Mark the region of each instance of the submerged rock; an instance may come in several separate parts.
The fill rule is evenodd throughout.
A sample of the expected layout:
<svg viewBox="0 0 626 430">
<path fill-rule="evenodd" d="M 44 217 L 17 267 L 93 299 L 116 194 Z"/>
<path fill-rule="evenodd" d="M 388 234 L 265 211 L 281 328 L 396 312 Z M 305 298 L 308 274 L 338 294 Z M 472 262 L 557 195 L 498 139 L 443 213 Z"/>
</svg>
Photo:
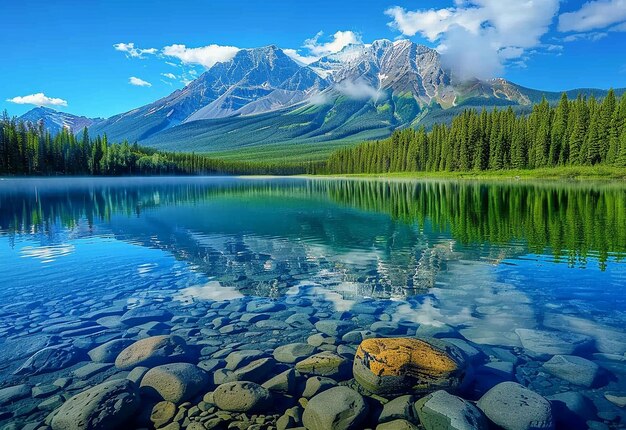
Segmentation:
<svg viewBox="0 0 626 430">
<path fill-rule="evenodd" d="M 0 389 L 0 405 L 8 404 L 21 399 L 27 397 L 31 394 L 31 386 L 26 384 L 19 384 L 21 385 L 12 386 Z"/>
<path fill-rule="evenodd" d="M 343 376 L 349 372 L 349 361 L 343 357 L 331 352 L 327 351 L 315 354 L 301 361 L 296 364 L 296 370 L 303 374 L 320 376 L 335 377 Z"/>
<path fill-rule="evenodd" d="M 127 379 L 121 379 L 107 382 L 97 385 L 68 399 L 56 412 L 51 421 L 52 430 L 102 430 L 126 428 L 125 424 L 132 418 L 140 403 L 140 398 L 136 385 Z"/>
<path fill-rule="evenodd" d="M 92 361 L 99 363 L 113 363 L 121 351 L 131 345 L 133 341 L 129 339 L 116 339 L 105 343 L 89 351 L 88 354 Z"/>
<path fill-rule="evenodd" d="M 144 323 L 156 321 L 167 321 L 171 319 L 172 315 L 169 311 L 157 309 L 153 309 L 149 307 L 145 306 L 132 309 L 128 311 L 120 318 L 120 322 L 126 325 L 131 326 L 139 325 Z"/>
<path fill-rule="evenodd" d="M 543 368 L 550 373 L 560 378 L 573 384 L 588 387 L 592 386 L 598 375 L 600 367 L 597 364 L 589 360 L 580 357 L 568 355 L 556 355 L 544 364 Z"/>
<path fill-rule="evenodd" d="M 236 412 L 260 411 L 265 409 L 270 404 L 271 396 L 269 391 L 256 383 L 243 381 L 233 382 L 223 384 L 217 387 L 213 394 L 214 401 L 217 407 L 225 411 Z"/>
<path fill-rule="evenodd" d="M 273 355 L 276 360 L 283 363 L 294 363 L 302 359 L 311 355 L 314 351 L 315 347 L 306 343 L 293 343 L 280 346 L 274 350 Z"/>
<path fill-rule="evenodd" d="M 545 358 L 559 354 L 571 354 L 576 351 L 588 347 L 593 341 L 590 337 L 580 334 L 556 331 L 550 331 L 527 329 L 516 329 L 515 332 L 519 337 L 523 347 L 530 355 L 539 358 Z"/>
<path fill-rule="evenodd" d="M 412 338 L 374 338 L 364 340 L 360 345 L 355 356 L 353 366 L 353 374 L 358 383 L 367 390 L 376 394 L 400 394 L 406 392 L 422 393 L 434 391 L 440 389 L 456 389 L 464 382 L 466 375 L 466 365 L 463 355 L 456 347 L 434 339 L 428 341 Z"/>
<path fill-rule="evenodd" d="M 78 362 L 79 356 L 79 351 L 72 346 L 60 345 L 61 346 L 47 347 L 37 352 L 32 356 L 19 368 L 13 374 L 20 375 L 32 376 L 59 370 L 68 367 Z"/>
<path fill-rule="evenodd" d="M 121 370 L 128 370 L 138 366 L 144 366 L 151 367 L 163 364 L 180 361 L 185 361 L 189 358 L 190 352 L 188 347 L 184 339 L 178 336 L 162 335 L 142 339 L 125 348 L 117 357 L 115 361 L 115 366 Z"/>
<path fill-rule="evenodd" d="M 303 416 L 303 423 L 307 430 L 339 430 L 358 429 L 363 427 L 359 426 L 367 414 L 368 410 L 367 404 L 361 395 L 348 387 L 341 386 L 328 389 L 310 399 L 305 409 Z"/>
<path fill-rule="evenodd" d="M 494 423 L 506 430 L 541 430 L 554 428 L 551 406 L 547 399 L 515 382 L 504 382 L 495 386 L 481 397 L 477 404 L 478 408 Z"/>
<path fill-rule="evenodd" d="M 472 430 L 487 429 L 488 425 L 487 420 L 479 409 L 469 402 L 456 396 L 450 394 L 445 391 L 441 390 L 430 394 L 415 403 L 415 409 L 419 417 L 419 420 L 426 430 L 436 430 L 440 429 L 457 430 Z"/>
<path fill-rule="evenodd" d="M 142 393 L 170 402 L 179 403 L 190 399 L 209 383 L 209 376 L 201 368 L 189 363 L 172 363 L 155 367 L 149 370 L 142 379 L 140 385 Z"/>
</svg>

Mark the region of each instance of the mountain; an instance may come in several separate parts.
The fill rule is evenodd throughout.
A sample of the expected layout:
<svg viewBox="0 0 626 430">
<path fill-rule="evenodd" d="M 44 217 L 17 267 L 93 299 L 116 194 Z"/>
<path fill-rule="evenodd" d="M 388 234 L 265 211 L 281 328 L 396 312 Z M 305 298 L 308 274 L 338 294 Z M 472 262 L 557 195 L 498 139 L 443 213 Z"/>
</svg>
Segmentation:
<svg viewBox="0 0 626 430">
<path fill-rule="evenodd" d="M 82 116 L 78 116 L 68 113 L 57 111 L 53 109 L 45 107 L 35 107 L 18 118 L 21 120 L 35 124 L 39 123 L 39 121 L 43 121 L 44 128 L 50 131 L 52 135 L 59 133 L 63 128 L 67 128 L 76 133 L 77 133 L 85 127 L 91 127 L 105 120 L 101 118 L 89 118 Z"/>
<path fill-rule="evenodd" d="M 150 104 L 110 118 L 91 127 L 90 133 L 106 133 L 113 142 L 125 139 L 161 149 L 200 152 L 253 159 L 259 147 L 272 156 L 280 156 L 288 152 L 303 158 L 318 158 L 336 146 L 364 140 L 385 138 L 395 129 L 448 121 L 461 110 L 472 107 L 512 106 L 516 111 L 526 112 L 544 96 L 556 103 L 561 93 L 543 92 L 522 87 L 504 79 L 458 81 L 443 64 L 437 51 L 407 40 L 395 41 L 379 40 L 367 45 L 350 45 L 307 66 L 297 63 L 276 46 L 240 50 L 231 60 L 216 64 L 184 88 Z M 587 94 L 604 95 L 602 90 L 583 90 Z"/>
<path fill-rule="evenodd" d="M 295 104 L 307 99 L 329 85 L 328 81 L 320 77 L 311 70 L 300 65 L 274 45 L 260 48 L 240 50 L 231 61 L 216 64 L 184 88 L 150 104 L 120 115 L 116 115 L 91 129 L 96 133 L 106 133 L 114 140 L 124 139 L 141 141 L 157 133 L 185 122 L 239 115 L 248 115 L 271 111 Z"/>
</svg>

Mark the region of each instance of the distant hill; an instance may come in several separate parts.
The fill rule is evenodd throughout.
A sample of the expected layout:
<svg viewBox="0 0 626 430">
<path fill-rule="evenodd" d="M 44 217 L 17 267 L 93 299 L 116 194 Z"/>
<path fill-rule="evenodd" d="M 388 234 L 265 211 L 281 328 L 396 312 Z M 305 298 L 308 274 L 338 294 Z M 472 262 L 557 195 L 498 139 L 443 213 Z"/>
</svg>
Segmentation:
<svg viewBox="0 0 626 430">
<path fill-rule="evenodd" d="M 91 127 L 105 120 L 101 118 L 89 118 L 82 116 L 78 116 L 68 113 L 57 111 L 53 109 L 45 107 L 35 107 L 18 118 L 19 119 L 33 124 L 37 124 L 42 120 L 45 128 L 53 135 L 59 133 L 64 127 L 76 133 L 80 131 L 85 127 Z"/>
</svg>

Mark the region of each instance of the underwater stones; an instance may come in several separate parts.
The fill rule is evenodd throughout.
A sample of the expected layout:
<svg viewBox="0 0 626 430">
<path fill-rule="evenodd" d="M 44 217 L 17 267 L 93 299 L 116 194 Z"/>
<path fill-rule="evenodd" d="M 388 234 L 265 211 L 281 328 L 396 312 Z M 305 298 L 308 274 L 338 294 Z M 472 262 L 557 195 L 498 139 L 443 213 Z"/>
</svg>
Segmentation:
<svg viewBox="0 0 626 430">
<path fill-rule="evenodd" d="M 95 375 L 108 369 L 113 365 L 109 363 L 95 363 L 91 362 L 79 368 L 72 371 L 72 375 L 80 379 L 86 379 L 90 378 Z"/>
<path fill-rule="evenodd" d="M 29 396 L 31 393 L 31 386 L 26 384 L 21 384 L 0 389 L 0 405 L 9 404 L 13 402 Z"/>
<path fill-rule="evenodd" d="M 573 384 L 585 387 L 591 387 L 596 379 L 600 369 L 596 363 L 578 356 L 564 355 L 556 355 L 544 364 L 543 368 L 550 373 L 560 378 Z"/>
<path fill-rule="evenodd" d="M 129 421 L 139 406 L 140 398 L 136 385 L 128 380 L 123 379 L 110 381 L 97 385 L 70 398 L 57 410 L 51 421 L 52 430 L 103 430 L 125 428 L 124 424 Z"/>
<path fill-rule="evenodd" d="M 121 351 L 132 344 L 134 342 L 129 339 L 116 339 L 105 343 L 89 351 L 88 354 L 92 361 L 99 363 L 113 363 Z"/>
<path fill-rule="evenodd" d="M 237 381 L 223 384 L 217 387 L 213 394 L 213 399 L 217 407 L 225 411 L 234 412 L 241 412 L 258 411 L 262 410 L 268 406 L 271 399 L 271 394 L 267 389 L 255 383 L 246 381 Z"/>
<path fill-rule="evenodd" d="M 253 361 L 244 366 L 239 368 L 232 373 L 227 379 L 241 381 L 249 381 L 259 383 L 264 380 L 274 367 L 275 361 L 270 358 L 261 358 Z"/>
<path fill-rule="evenodd" d="M 569 315 L 553 314 L 545 314 L 543 322 L 545 326 L 554 329 L 583 334 L 592 337 L 599 352 L 611 354 L 626 354 L 626 333 L 609 326 L 600 324 L 590 320 Z"/>
<path fill-rule="evenodd" d="M 371 331 L 383 336 L 389 336 L 399 334 L 401 330 L 399 325 L 397 323 L 382 321 L 378 321 L 371 324 L 370 329 Z"/>
<path fill-rule="evenodd" d="M 246 305 L 246 312 L 255 313 L 270 313 L 279 311 L 285 309 L 285 306 L 279 303 L 274 302 L 256 301 L 252 301 Z"/>
<path fill-rule="evenodd" d="M 623 393 L 607 392 L 603 394 L 605 395 L 604 396 L 608 401 L 621 408 L 625 408 L 626 406 L 626 394 Z"/>
<path fill-rule="evenodd" d="M 189 348 L 183 338 L 178 336 L 160 335 L 139 340 L 129 346 L 120 352 L 115 361 L 115 366 L 121 370 L 129 370 L 136 366 L 144 366 L 151 367 L 172 362 L 185 361 L 189 358 L 190 354 Z"/>
<path fill-rule="evenodd" d="M 333 345 L 337 343 L 337 339 L 333 336 L 331 336 L 321 333 L 316 334 L 312 335 L 307 338 L 307 343 L 315 347 L 319 347 L 323 345 Z"/>
<path fill-rule="evenodd" d="M 354 328 L 355 324 L 351 321 L 337 320 L 322 320 L 315 323 L 315 328 L 320 332 L 329 336 L 341 336 Z"/>
<path fill-rule="evenodd" d="M 263 387 L 271 391 L 281 392 L 285 393 L 289 393 L 293 392 L 296 386 L 296 375 L 295 370 L 290 368 L 268 380 L 262 384 L 262 388 Z"/>
<path fill-rule="evenodd" d="M 297 363 L 295 367 L 301 374 L 311 375 L 333 377 L 340 377 L 349 373 L 349 364 L 348 360 L 332 352 L 325 351 L 313 355 Z"/>
<path fill-rule="evenodd" d="M 504 382 L 495 386 L 482 396 L 477 404 L 478 408 L 494 423 L 506 430 L 541 430 L 554 428 L 551 406 L 547 399 L 515 382 Z"/>
<path fill-rule="evenodd" d="M 339 430 L 358 429 L 368 412 L 368 408 L 367 404 L 361 395 L 357 392 L 347 387 L 342 386 L 331 388 L 318 394 L 310 399 L 304 411 L 302 421 L 307 430 Z"/>
<path fill-rule="evenodd" d="M 443 390 L 439 390 L 424 397 L 415 403 L 415 409 L 419 417 L 420 422 L 426 430 L 436 430 L 440 429 L 459 430 L 472 430 L 487 429 L 488 425 L 487 420 L 479 409 L 469 402 L 456 396 L 450 394 Z"/>
<path fill-rule="evenodd" d="M 285 321 L 288 324 L 294 327 L 304 329 L 310 329 L 314 328 L 314 323 L 316 319 L 305 313 L 295 313 L 287 318 Z"/>
<path fill-rule="evenodd" d="M 547 358 L 553 355 L 566 354 L 571 354 L 590 345 L 594 341 L 588 336 L 570 332 L 550 331 L 526 329 L 516 329 L 515 332 L 519 337 L 523 347 L 529 355 L 538 358 Z"/>
<path fill-rule="evenodd" d="M 240 367 L 248 364 L 254 360 L 264 357 L 266 355 L 264 351 L 258 350 L 240 350 L 231 352 L 225 359 L 226 363 L 225 368 L 229 370 L 234 370 Z"/>
<path fill-rule="evenodd" d="M 316 376 L 312 376 L 306 380 L 305 388 L 301 396 L 305 398 L 310 398 L 324 391 L 337 385 L 337 383 L 334 379 L 326 377 Z"/>
<path fill-rule="evenodd" d="M 77 362 L 79 358 L 79 351 L 72 346 L 64 345 L 46 347 L 33 355 L 19 368 L 13 373 L 19 375 L 32 376 L 50 372 L 68 367 Z"/>
<path fill-rule="evenodd" d="M 376 426 L 376 430 L 418 430 L 419 428 L 411 422 L 406 420 L 400 419 L 396 420 L 382 423 Z"/>
<path fill-rule="evenodd" d="M 172 363 L 155 367 L 149 370 L 144 376 L 141 381 L 140 387 L 142 392 L 153 397 L 176 403 L 188 400 L 196 394 L 209 383 L 209 378 L 205 371 L 190 363 Z"/>
<path fill-rule="evenodd" d="M 278 361 L 284 363 L 293 363 L 311 355 L 314 351 L 315 347 L 306 343 L 293 343 L 289 344 L 283 345 L 275 349 L 273 353 L 273 357 Z"/>
<path fill-rule="evenodd" d="M 406 420 L 417 423 L 418 421 L 414 407 L 415 397 L 411 395 L 404 395 L 391 400 L 383 406 L 383 409 L 377 421 L 381 423 L 398 420 Z"/>
<path fill-rule="evenodd" d="M 146 306 L 135 308 L 129 310 L 120 317 L 120 322 L 128 326 L 135 326 L 150 322 L 168 321 L 172 318 L 172 314 L 166 310 L 156 309 Z"/>
<path fill-rule="evenodd" d="M 150 416 L 150 420 L 154 425 L 155 428 L 160 428 L 172 421 L 177 411 L 176 405 L 172 402 L 168 401 L 161 401 L 154 405 Z"/>
<path fill-rule="evenodd" d="M 400 394 L 406 392 L 422 393 L 434 391 L 440 389 L 455 389 L 463 383 L 466 375 L 466 365 L 463 355 L 457 348 L 434 339 L 428 341 L 411 338 L 373 338 L 364 340 L 360 345 L 355 356 L 353 366 L 353 373 L 356 380 L 361 386 L 370 392 L 383 395 Z"/>
<path fill-rule="evenodd" d="M 571 391 L 555 394 L 546 398 L 550 401 L 554 420 L 557 427 L 568 429 L 582 429 L 587 427 L 586 421 L 594 419 L 596 414 L 596 409 L 592 401 L 580 393 Z"/>
</svg>

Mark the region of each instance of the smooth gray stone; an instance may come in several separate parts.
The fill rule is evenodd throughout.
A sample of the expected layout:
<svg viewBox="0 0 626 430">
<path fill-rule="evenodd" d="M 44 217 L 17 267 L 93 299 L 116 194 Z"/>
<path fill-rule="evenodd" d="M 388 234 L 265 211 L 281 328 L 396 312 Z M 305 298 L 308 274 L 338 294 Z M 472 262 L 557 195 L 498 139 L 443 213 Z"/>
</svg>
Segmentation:
<svg viewBox="0 0 626 430">
<path fill-rule="evenodd" d="M 127 423 L 131 420 L 140 404 L 140 398 L 136 385 L 127 379 L 110 381 L 97 385 L 70 398 L 58 409 L 51 421 L 52 430 L 85 430 L 100 429 L 98 430 L 125 428 Z"/>
<path fill-rule="evenodd" d="M 234 412 L 246 412 L 263 411 L 269 405 L 271 398 L 270 392 L 265 388 L 253 382 L 241 381 L 222 384 L 217 387 L 213 394 L 213 399 L 217 407 L 225 411 Z"/>
<path fill-rule="evenodd" d="M 33 376 L 58 370 L 68 367 L 78 362 L 79 356 L 79 351 L 72 346 L 64 346 L 60 345 L 45 348 L 37 352 L 32 356 L 19 368 L 13 373 L 17 375 Z"/>
<path fill-rule="evenodd" d="M 191 356 L 191 352 L 184 339 L 178 336 L 160 335 L 142 339 L 132 344 L 123 350 L 117 357 L 115 361 L 115 366 L 121 370 L 129 370 L 137 366 L 144 366 L 151 367 L 172 362 L 188 361 Z"/>
<path fill-rule="evenodd" d="M 190 399 L 208 384 L 209 380 L 208 374 L 198 367 L 189 363 L 171 363 L 152 368 L 143 376 L 140 386 L 142 394 L 162 400 L 178 403 L 186 401 Z"/>
<path fill-rule="evenodd" d="M 171 319 L 172 315 L 169 311 L 160 309 L 154 309 L 148 306 L 133 308 L 124 313 L 120 319 L 120 322 L 128 326 L 134 326 L 153 321 L 167 321 Z"/>
<path fill-rule="evenodd" d="M 27 384 L 21 384 L 0 389 L 0 405 L 8 404 L 13 402 L 27 397 L 31 395 L 31 386 Z"/>
<path fill-rule="evenodd" d="M 497 385 L 484 394 L 477 403 L 477 407 L 493 422 L 506 430 L 550 430 L 554 428 L 551 406 L 547 399 L 515 382 L 504 382 Z"/>
<path fill-rule="evenodd" d="M 311 355 L 315 351 L 315 347 L 306 343 L 292 343 L 290 344 L 282 345 L 275 349 L 273 353 L 273 357 L 278 361 L 284 363 L 294 363 L 298 361 Z"/>
<path fill-rule="evenodd" d="M 547 358 L 554 355 L 572 354 L 588 347 L 592 344 L 593 339 L 586 335 L 569 332 L 553 331 L 526 329 L 516 329 L 515 332 L 519 337 L 523 347 L 529 355 L 538 358 Z"/>
<path fill-rule="evenodd" d="M 114 363 L 118 355 L 126 348 L 133 344 L 133 341 L 130 339 L 115 339 L 101 345 L 93 349 L 87 353 L 91 359 L 97 363 Z"/>
<path fill-rule="evenodd" d="M 573 384 L 585 387 L 591 387 L 598 376 L 600 368 L 597 364 L 589 360 L 580 357 L 568 355 L 556 355 L 544 364 L 543 368 L 550 373 L 560 378 Z"/>
<path fill-rule="evenodd" d="M 450 394 L 443 390 L 439 390 L 419 400 L 415 404 L 415 408 L 420 422 L 426 430 L 436 430 L 440 429 L 459 430 L 485 430 L 489 427 L 487 420 L 481 411 L 469 402 L 459 397 Z"/>
<path fill-rule="evenodd" d="M 316 395 L 324 391 L 337 385 L 337 381 L 331 378 L 319 376 L 312 376 L 306 380 L 305 388 L 302 394 L 302 397 L 307 398 L 311 398 Z"/>
<path fill-rule="evenodd" d="M 418 422 L 417 416 L 414 408 L 414 404 L 416 399 L 415 396 L 409 395 L 404 395 L 391 400 L 383 406 L 383 409 L 378 419 L 379 424 L 400 419 L 407 420 L 417 424 Z"/>
<path fill-rule="evenodd" d="M 359 393 L 345 386 L 341 386 L 331 388 L 318 394 L 309 400 L 303 415 L 303 424 L 309 430 L 340 430 L 359 429 L 368 412 L 368 405 Z"/>
<path fill-rule="evenodd" d="M 256 349 L 254 350 L 240 350 L 232 352 L 225 358 L 226 364 L 225 368 L 229 370 L 235 370 L 239 367 L 244 366 L 255 360 L 266 356 L 265 352 L 261 350 Z"/>
</svg>

